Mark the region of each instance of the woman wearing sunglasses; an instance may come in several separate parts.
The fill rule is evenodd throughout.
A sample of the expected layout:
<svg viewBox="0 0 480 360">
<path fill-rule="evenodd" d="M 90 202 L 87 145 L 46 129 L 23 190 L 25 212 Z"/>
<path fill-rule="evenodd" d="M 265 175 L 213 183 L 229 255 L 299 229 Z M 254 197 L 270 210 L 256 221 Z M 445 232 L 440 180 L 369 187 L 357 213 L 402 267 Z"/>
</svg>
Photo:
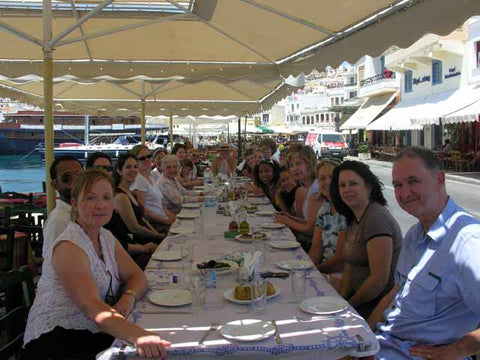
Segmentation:
<svg viewBox="0 0 480 360">
<path fill-rule="evenodd" d="M 154 229 L 150 223 L 144 217 L 144 208 L 130 188 L 135 181 L 138 174 L 138 161 L 134 154 L 128 153 L 119 155 L 115 169 L 116 176 L 115 181 L 117 187 L 114 199 L 114 209 L 118 213 L 132 235 L 135 243 L 145 244 L 151 242 L 160 243 L 165 236 Z"/>
<path fill-rule="evenodd" d="M 132 310 L 136 300 L 142 297 L 148 287 L 146 277 L 111 233 L 102 227 L 110 220 L 113 208 L 113 186 L 107 174 L 103 170 L 89 169 L 78 175 L 72 193 L 72 220 L 63 233 L 51 243 L 44 255 L 43 273 L 38 285 L 36 297 L 29 314 L 24 338 L 25 350 L 23 359 L 50 359 L 71 358 L 94 359 L 97 353 L 109 347 L 115 336 L 134 345 L 142 356 L 166 358 L 166 347 L 171 344 L 155 334 L 141 328 L 126 320 Z"/>
<path fill-rule="evenodd" d="M 151 176 L 151 169 L 153 165 L 151 152 L 146 145 L 137 145 L 132 148 L 132 153 L 137 156 L 139 173 L 138 173 L 134 182 L 130 187 L 130 189 L 136 197 L 139 203 L 143 206 L 145 218 L 159 231 L 168 231 L 169 226 L 175 221 L 176 215 L 165 209 L 162 203 L 163 196 L 161 191 Z"/>
</svg>

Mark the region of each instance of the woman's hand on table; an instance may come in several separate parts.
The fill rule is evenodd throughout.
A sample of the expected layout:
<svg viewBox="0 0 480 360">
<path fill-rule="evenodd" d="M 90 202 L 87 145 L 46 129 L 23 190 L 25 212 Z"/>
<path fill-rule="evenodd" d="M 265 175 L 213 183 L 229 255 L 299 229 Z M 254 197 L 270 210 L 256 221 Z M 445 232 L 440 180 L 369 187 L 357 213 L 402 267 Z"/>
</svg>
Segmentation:
<svg viewBox="0 0 480 360">
<path fill-rule="evenodd" d="M 161 337 L 153 333 L 144 330 L 144 333 L 136 337 L 134 344 L 140 356 L 150 358 L 157 358 L 161 356 L 161 359 L 166 359 L 167 354 L 166 347 L 171 345 L 171 343 L 165 340 L 161 339 Z"/>
<path fill-rule="evenodd" d="M 158 245 L 152 242 L 150 242 L 143 245 L 144 254 L 145 253 L 150 254 L 154 252 L 156 249 Z"/>
<path fill-rule="evenodd" d="M 289 220 L 288 216 L 283 215 L 283 214 L 280 213 L 275 215 L 275 220 L 276 222 L 284 224 L 288 226 L 288 222 Z"/>
</svg>

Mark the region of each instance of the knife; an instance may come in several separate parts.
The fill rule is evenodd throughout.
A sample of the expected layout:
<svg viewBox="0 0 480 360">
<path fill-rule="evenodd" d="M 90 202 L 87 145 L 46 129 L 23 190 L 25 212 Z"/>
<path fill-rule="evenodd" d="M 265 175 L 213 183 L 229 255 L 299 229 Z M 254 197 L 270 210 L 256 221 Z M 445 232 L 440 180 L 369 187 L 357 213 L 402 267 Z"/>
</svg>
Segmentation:
<svg viewBox="0 0 480 360">
<path fill-rule="evenodd" d="M 264 272 L 260 274 L 261 277 L 265 279 L 266 278 L 280 278 L 285 279 L 289 277 L 290 275 L 289 273 L 285 272 L 275 272 L 267 271 L 269 272 Z"/>
</svg>

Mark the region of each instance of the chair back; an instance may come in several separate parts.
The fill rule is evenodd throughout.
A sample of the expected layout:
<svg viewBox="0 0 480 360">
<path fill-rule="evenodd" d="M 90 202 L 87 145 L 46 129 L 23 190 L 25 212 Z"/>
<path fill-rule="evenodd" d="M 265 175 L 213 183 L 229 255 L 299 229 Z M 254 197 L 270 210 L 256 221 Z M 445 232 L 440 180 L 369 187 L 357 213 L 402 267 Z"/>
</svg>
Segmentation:
<svg viewBox="0 0 480 360">
<path fill-rule="evenodd" d="M 14 246 L 14 228 L 11 226 L 6 227 L 4 226 L 0 226 L 0 272 L 5 272 L 9 271 L 13 268 Z"/>
<path fill-rule="evenodd" d="M 30 246 L 34 253 L 35 257 L 42 257 L 42 251 L 44 239 L 43 238 L 43 230 L 42 226 L 36 225 L 30 225 L 14 224 L 14 231 L 20 233 L 25 234 L 27 240 L 26 244 Z"/>
<path fill-rule="evenodd" d="M 25 331 L 27 321 L 28 313 L 33 303 L 35 293 L 32 275 L 28 267 L 24 267 L 14 270 L 8 272 L 0 275 L 0 292 L 5 293 L 5 302 L 6 314 L 0 318 L 0 328 L 5 330 L 6 337 L 2 336 L 0 339 L 0 358 L 8 360 L 11 356 L 18 355 L 23 342 L 23 335 Z"/>
</svg>

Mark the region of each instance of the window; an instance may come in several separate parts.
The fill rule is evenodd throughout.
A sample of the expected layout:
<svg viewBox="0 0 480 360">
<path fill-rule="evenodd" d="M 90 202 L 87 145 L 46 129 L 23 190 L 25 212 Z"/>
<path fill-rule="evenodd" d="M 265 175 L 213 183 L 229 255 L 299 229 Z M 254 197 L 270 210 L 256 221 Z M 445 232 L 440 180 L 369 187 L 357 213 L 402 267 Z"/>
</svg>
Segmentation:
<svg viewBox="0 0 480 360">
<path fill-rule="evenodd" d="M 335 102 L 334 98 L 331 98 L 331 106 L 334 106 L 334 100 Z"/>
<path fill-rule="evenodd" d="M 307 124 L 306 123 L 305 120 L 305 115 L 304 117 L 303 115 L 302 120 L 303 125 Z"/>
<path fill-rule="evenodd" d="M 294 104 L 291 104 L 291 111 L 294 112 Z"/>
<path fill-rule="evenodd" d="M 405 80 L 404 88 L 404 92 L 407 93 L 411 92 L 413 91 L 412 84 L 413 75 L 411 70 L 407 70 L 409 71 L 405 71 L 404 82 Z"/>
<path fill-rule="evenodd" d="M 269 114 L 263 114 L 262 117 L 262 123 L 264 124 L 268 124 L 269 120 Z"/>
<path fill-rule="evenodd" d="M 321 122 L 324 122 L 324 114 L 321 114 Z"/>
<path fill-rule="evenodd" d="M 438 60 L 433 60 L 432 63 L 432 85 L 442 84 L 442 62 Z"/>
<path fill-rule="evenodd" d="M 339 99 L 337 96 L 335 99 L 335 105 L 339 105 Z"/>
<path fill-rule="evenodd" d="M 316 123 L 319 123 L 319 114 L 316 114 Z"/>
<path fill-rule="evenodd" d="M 329 121 L 329 115 L 327 112 L 326 117 L 326 121 Z"/>
<path fill-rule="evenodd" d="M 297 109 L 299 109 L 299 105 L 301 104 L 297 103 Z"/>
</svg>

